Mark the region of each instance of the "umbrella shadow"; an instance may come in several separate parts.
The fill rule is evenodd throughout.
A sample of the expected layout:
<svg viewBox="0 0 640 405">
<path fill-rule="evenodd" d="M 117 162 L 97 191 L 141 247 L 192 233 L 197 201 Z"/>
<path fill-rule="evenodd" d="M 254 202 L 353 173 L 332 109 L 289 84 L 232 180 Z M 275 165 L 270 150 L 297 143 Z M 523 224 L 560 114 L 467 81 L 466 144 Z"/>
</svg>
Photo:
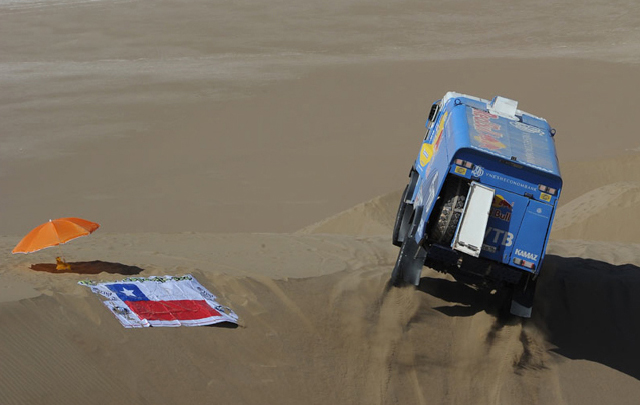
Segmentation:
<svg viewBox="0 0 640 405">
<path fill-rule="evenodd" d="M 226 329 L 236 329 L 240 326 L 238 324 L 231 322 L 220 322 L 218 323 L 209 325 L 205 325 L 205 327 L 217 328 Z"/>
<path fill-rule="evenodd" d="M 56 270 L 56 263 L 44 263 L 32 264 L 30 267 L 32 270 L 51 273 L 56 273 L 60 274 L 64 273 L 85 274 L 98 274 L 103 273 L 118 274 L 128 276 L 140 274 L 143 270 L 141 267 L 127 265 L 120 263 L 106 262 L 97 260 L 99 261 L 79 262 L 69 262 L 71 268 L 66 270 Z"/>
</svg>

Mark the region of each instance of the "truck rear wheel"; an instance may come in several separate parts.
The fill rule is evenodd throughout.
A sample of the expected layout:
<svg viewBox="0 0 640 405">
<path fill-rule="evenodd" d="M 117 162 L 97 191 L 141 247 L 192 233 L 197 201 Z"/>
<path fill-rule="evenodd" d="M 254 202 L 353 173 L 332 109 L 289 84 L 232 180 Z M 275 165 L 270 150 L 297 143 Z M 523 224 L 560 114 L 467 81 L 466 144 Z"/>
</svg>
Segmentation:
<svg viewBox="0 0 640 405">
<path fill-rule="evenodd" d="M 432 217 L 436 221 L 430 227 L 429 241 L 445 246 L 450 246 L 454 236 L 464 208 L 469 188 L 469 184 L 464 179 L 454 176 L 450 176 L 446 181 L 437 203 L 434 209 Z"/>
<path fill-rule="evenodd" d="M 512 298 L 510 302 L 510 314 L 523 318 L 530 318 L 532 314 L 532 310 L 534 302 L 537 279 L 533 279 L 533 277 L 529 275 L 523 275 L 521 281 L 515 286 L 514 286 Z"/>
</svg>

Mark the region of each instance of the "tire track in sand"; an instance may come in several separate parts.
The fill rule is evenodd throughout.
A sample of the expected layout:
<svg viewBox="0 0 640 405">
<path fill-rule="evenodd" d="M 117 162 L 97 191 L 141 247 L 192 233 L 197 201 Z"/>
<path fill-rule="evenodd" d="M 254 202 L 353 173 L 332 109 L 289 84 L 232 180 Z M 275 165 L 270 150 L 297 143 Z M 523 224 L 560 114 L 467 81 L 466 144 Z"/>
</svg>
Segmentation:
<svg viewBox="0 0 640 405">
<path fill-rule="evenodd" d="M 349 398 L 350 403 L 381 404 L 389 402 L 389 387 L 394 369 L 394 362 L 398 355 L 398 346 L 402 342 L 409 323 L 414 317 L 420 305 L 420 301 L 413 288 L 391 288 L 387 285 L 388 271 L 387 266 L 379 268 L 371 268 L 349 272 L 337 279 L 331 290 L 329 298 L 330 318 L 335 320 L 330 332 L 342 335 L 341 345 L 336 349 L 346 357 L 337 368 L 337 380 L 350 381 L 356 386 L 354 391 L 359 393 L 358 397 Z M 425 403 L 423 398 L 415 403 L 421 404 Z"/>
</svg>

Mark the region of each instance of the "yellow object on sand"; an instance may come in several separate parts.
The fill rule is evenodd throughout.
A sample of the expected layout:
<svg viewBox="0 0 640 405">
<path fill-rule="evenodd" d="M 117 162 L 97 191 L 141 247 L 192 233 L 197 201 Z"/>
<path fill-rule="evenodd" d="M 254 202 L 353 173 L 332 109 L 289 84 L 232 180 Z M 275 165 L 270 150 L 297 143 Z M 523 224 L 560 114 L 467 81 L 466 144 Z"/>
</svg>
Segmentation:
<svg viewBox="0 0 640 405">
<path fill-rule="evenodd" d="M 56 270 L 60 271 L 61 270 L 71 270 L 71 266 L 65 260 L 60 257 L 56 257 L 56 263 L 57 261 Z"/>
</svg>

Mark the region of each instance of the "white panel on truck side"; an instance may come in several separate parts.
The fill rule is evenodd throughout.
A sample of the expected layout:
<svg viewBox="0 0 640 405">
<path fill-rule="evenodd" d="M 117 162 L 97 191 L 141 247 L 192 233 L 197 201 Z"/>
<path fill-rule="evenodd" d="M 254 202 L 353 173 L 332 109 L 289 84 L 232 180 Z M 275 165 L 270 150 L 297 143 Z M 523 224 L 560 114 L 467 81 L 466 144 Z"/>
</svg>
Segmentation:
<svg viewBox="0 0 640 405">
<path fill-rule="evenodd" d="M 495 190 L 478 183 L 473 182 L 471 185 L 460 223 L 456 235 L 453 247 L 454 249 L 475 257 L 479 257 L 481 250 L 492 202 L 494 198 Z"/>
</svg>

